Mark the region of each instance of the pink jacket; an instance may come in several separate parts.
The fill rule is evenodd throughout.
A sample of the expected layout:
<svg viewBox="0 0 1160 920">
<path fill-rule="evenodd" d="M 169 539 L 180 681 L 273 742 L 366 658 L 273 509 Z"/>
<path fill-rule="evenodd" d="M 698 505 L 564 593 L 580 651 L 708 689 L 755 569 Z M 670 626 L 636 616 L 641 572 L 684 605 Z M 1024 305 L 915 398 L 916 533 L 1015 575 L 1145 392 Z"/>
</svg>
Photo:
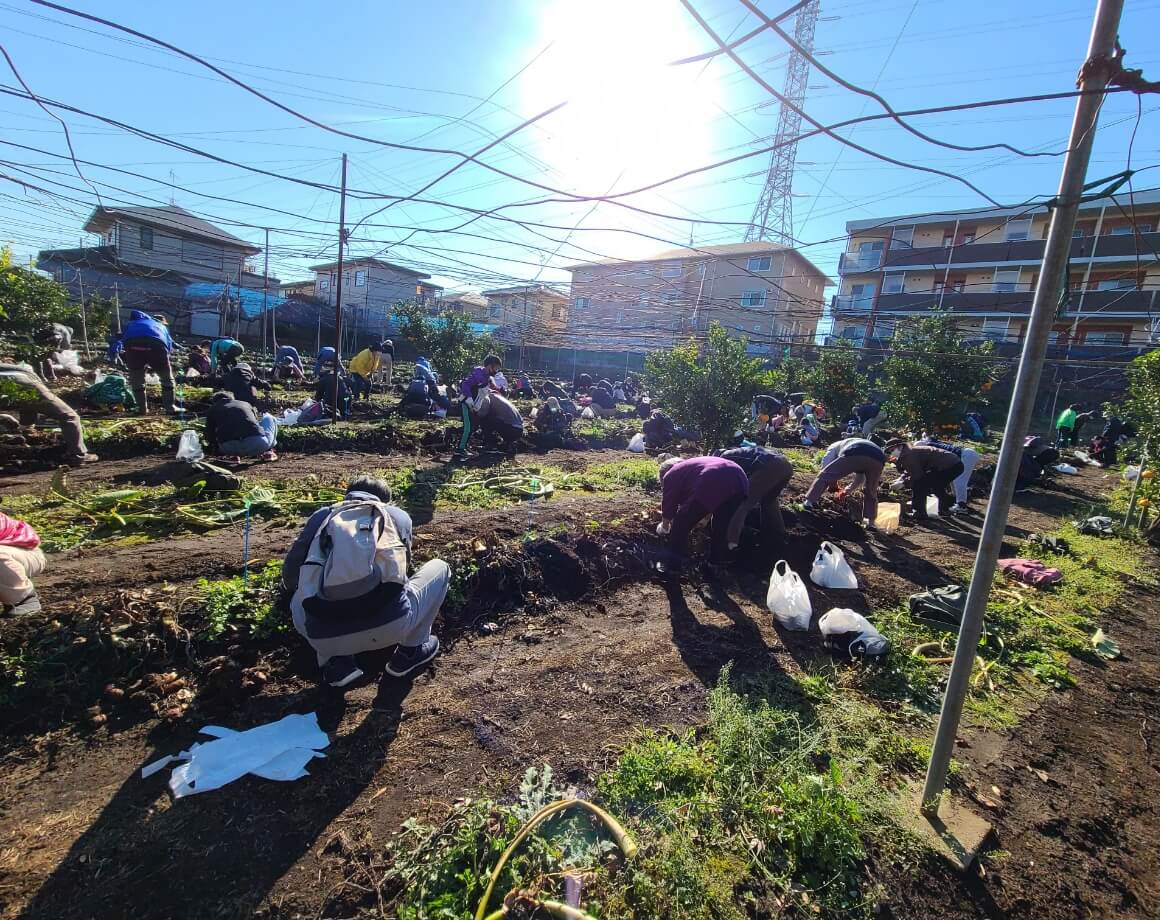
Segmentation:
<svg viewBox="0 0 1160 920">
<path fill-rule="evenodd" d="M 0 511 L 0 545 L 26 549 L 34 549 L 40 544 L 40 538 L 36 531 L 26 522 L 10 517 Z"/>
</svg>

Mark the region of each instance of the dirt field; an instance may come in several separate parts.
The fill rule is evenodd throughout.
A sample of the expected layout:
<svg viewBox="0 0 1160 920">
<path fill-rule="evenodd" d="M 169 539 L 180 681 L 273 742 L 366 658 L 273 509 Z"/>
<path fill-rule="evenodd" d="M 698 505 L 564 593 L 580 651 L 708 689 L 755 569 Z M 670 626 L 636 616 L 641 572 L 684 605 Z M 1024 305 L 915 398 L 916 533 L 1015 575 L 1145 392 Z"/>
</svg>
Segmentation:
<svg viewBox="0 0 1160 920">
<path fill-rule="evenodd" d="M 543 505 L 416 514 L 418 555 L 477 537 L 514 545 L 536 533 L 515 562 L 476 585 L 481 595 L 441 631 L 446 652 L 412 683 L 387 680 L 340 693 L 318 687 L 313 660 L 294 635 L 227 654 L 268 677 L 252 692 L 213 695 L 203 682 L 190 712 L 176 723 L 115 709 L 106 725 L 91 730 L 80 715 L 99 700 L 67 693 L 1 737 L 5 782 L 0 794 L 0 918 L 352 917 L 373 909 L 366 867 L 388 836 L 410 815 L 438 816 L 460 797 L 507 790 L 528 766 L 549 763 L 566 782 L 587 789 L 636 727 L 697 726 L 704 720 L 707 693 L 724 667 L 795 674 L 819 658 L 817 635 L 779 633 L 763 605 L 771 559 L 752 558 L 724 574 L 695 571 L 678 581 L 651 574 L 655 496 L 640 491 L 614 496 L 558 496 Z M 1105 667 L 1078 663 L 1076 688 L 1030 699 L 1022 723 L 1010 730 L 965 729 L 959 751 L 965 787 L 994 825 L 1003 857 L 986 861 L 985 876 L 962 880 L 933 861 L 893 885 L 878 912 L 889 917 L 1160 917 L 1160 737 L 1156 732 L 1160 670 L 1154 621 L 1157 593 L 1138 587 L 1103 619 L 1126 653 Z M 841 544 L 866 587 L 860 595 L 812 589 L 815 611 L 843 605 L 871 613 L 969 566 L 982 517 L 977 515 L 867 537 L 845 515 L 832 513 L 787 515 L 791 538 L 786 559 L 805 572 L 821 538 Z M 39 583 L 48 611 L 58 622 L 127 604 L 126 596 L 182 597 L 198 578 L 236 575 L 242 563 L 237 527 L 158 542 L 60 553 Z M 315 710 L 334 741 L 306 779 L 287 785 L 248 777 L 216 792 L 172 802 L 164 785 L 168 770 L 142 781 L 139 767 L 188 746 L 200 725 L 217 723 L 239 728 Z M 1052 488 L 1019 494 L 1009 533 L 1013 541 L 1085 513 L 1111 480 L 1105 473 L 1087 471 Z M 337 477 L 356 469 L 415 462 L 415 455 L 349 452 L 284 456 L 271 475 Z M 75 482 L 149 483 L 159 458 L 138 456 L 78 470 Z M 254 559 L 281 557 L 297 530 L 290 526 L 261 526 L 250 541 Z M 553 452 L 536 459 L 569 469 L 626 456 L 611 451 Z M 0 480 L 5 494 L 42 491 L 50 475 L 40 471 Z M 193 651 L 181 667 L 196 676 L 206 656 Z M 786 498 L 801 495 L 810 478 L 797 474 Z"/>
</svg>

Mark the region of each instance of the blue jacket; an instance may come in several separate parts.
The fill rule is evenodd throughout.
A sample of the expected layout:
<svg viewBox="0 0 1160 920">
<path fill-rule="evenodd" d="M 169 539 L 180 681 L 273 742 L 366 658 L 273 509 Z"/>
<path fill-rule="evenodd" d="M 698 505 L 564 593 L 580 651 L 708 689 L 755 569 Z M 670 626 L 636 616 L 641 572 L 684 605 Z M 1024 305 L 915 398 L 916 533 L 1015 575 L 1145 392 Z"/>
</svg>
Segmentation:
<svg viewBox="0 0 1160 920">
<path fill-rule="evenodd" d="M 130 320 L 124 327 L 121 338 L 124 343 L 130 347 L 133 340 L 138 339 L 152 339 L 163 344 L 167 352 L 171 352 L 173 348 L 173 342 L 166 326 L 154 319 L 148 314 L 142 311 L 136 310 L 131 312 Z"/>
<path fill-rule="evenodd" d="M 414 379 L 422 380 L 431 384 L 438 384 L 437 374 L 430 368 L 429 362 L 423 357 L 419 357 L 416 362 L 414 374 Z"/>
</svg>

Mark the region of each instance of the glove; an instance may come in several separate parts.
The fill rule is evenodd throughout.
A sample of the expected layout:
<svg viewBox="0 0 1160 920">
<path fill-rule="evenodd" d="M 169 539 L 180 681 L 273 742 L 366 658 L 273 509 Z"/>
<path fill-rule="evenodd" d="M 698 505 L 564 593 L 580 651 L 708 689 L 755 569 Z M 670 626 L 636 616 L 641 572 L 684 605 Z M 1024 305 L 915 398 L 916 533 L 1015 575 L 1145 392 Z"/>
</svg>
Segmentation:
<svg viewBox="0 0 1160 920">
<path fill-rule="evenodd" d="M 662 520 L 658 525 L 656 530 L 657 536 L 664 536 L 670 533 L 672 525 L 670 521 L 662 519 Z"/>
</svg>

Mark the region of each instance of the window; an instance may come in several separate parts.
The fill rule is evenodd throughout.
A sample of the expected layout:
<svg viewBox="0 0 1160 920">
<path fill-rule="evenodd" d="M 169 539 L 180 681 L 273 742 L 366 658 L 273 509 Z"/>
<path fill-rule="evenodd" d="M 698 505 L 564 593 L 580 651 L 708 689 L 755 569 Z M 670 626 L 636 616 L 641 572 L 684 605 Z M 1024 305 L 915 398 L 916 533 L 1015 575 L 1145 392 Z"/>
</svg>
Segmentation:
<svg viewBox="0 0 1160 920">
<path fill-rule="evenodd" d="M 1125 335 L 1123 331 L 1107 330 L 1087 331 L 1084 336 L 1084 344 L 1089 345 L 1105 345 L 1122 346 L 1125 342 Z"/>
<path fill-rule="evenodd" d="M 499 303 L 492 303 L 488 305 L 489 317 L 494 319 L 500 317 L 502 312 L 502 305 Z"/>
<path fill-rule="evenodd" d="M 994 272 L 992 290 L 994 292 L 1015 292 L 1017 288 L 1020 273 L 1018 269 L 1013 270 L 998 270 Z"/>
<path fill-rule="evenodd" d="M 361 287 L 366 285 L 366 270 L 356 270 L 354 283 L 356 287 Z"/>
<path fill-rule="evenodd" d="M 1132 278 L 1116 278 L 1114 279 L 1101 279 L 1096 282 L 1095 289 L 1101 291 L 1130 290 L 1136 288 L 1136 281 Z"/>
<path fill-rule="evenodd" d="M 329 290 L 331 282 L 330 275 L 325 276 L 319 276 L 318 282 L 319 290 L 324 291 Z"/>
<path fill-rule="evenodd" d="M 982 329 L 982 334 L 984 338 L 996 341 L 1003 341 L 1007 337 L 1010 321 L 1008 318 L 989 318 L 983 320 Z"/>
<path fill-rule="evenodd" d="M 752 272 L 769 272 L 771 265 L 771 256 L 753 256 L 748 259 L 747 265 L 747 269 Z"/>
<path fill-rule="evenodd" d="M 575 309 L 584 310 L 591 308 L 591 300 L 587 297 L 577 297 L 574 302 Z"/>
<path fill-rule="evenodd" d="M 880 340 L 889 340 L 893 339 L 895 328 L 895 320 L 889 320 L 877 319 L 875 322 L 873 336 Z"/>
<path fill-rule="evenodd" d="M 854 300 L 867 300 L 873 298 L 875 291 L 875 286 L 871 283 L 858 283 L 851 286 L 851 295 Z"/>
<path fill-rule="evenodd" d="M 908 249 L 913 248 L 913 242 L 914 226 L 908 227 L 900 227 L 893 230 L 891 241 L 891 249 Z"/>
<path fill-rule="evenodd" d="M 139 229 L 139 244 L 141 249 L 146 250 L 153 250 L 154 246 L 154 239 L 153 228 L 142 226 Z"/>
<path fill-rule="evenodd" d="M 1077 226 L 1073 230 L 1073 238 L 1077 239 L 1081 239 L 1085 237 L 1086 233 L 1085 227 Z"/>
<path fill-rule="evenodd" d="M 888 275 L 884 277 L 882 285 L 882 294 L 893 294 L 902 293 L 904 288 L 904 274 L 897 274 L 895 275 Z"/>
<path fill-rule="evenodd" d="M 963 231 L 961 238 L 963 245 L 968 245 L 974 243 L 976 239 L 976 233 L 973 229 L 969 231 Z"/>
<path fill-rule="evenodd" d="M 1004 237 L 1005 241 L 1021 241 L 1030 239 L 1031 219 L 1009 220 L 1006 225 Z"/>
<path fill-rule="evenodd" d="M 943 232 L 942 245 L 943 248 L 948 248 L 952 247 L 954 240 L 953 230 L 947 230 Z"/>
<path fill-rule="evenodd" d="M 760 307 L 765 305 L 767 293 L 765 290 L 751 290 L 743 293 L 741 299 L 741 305 L 744 307 Z"/>
<path fill-rule="evenodd" d="M 958 276 L 956 277 L 950 277 L 948 284 L 948 289 L 955 293 L 963 293 L 966 285 L 966 280 L 965 276 Z"/>
<path fill-rule="evenodd" d="M 683 266 L 679 263 L 669 263 L 662 266 L 661 272 L 661 276 L 667 278 L 677 278 L 681 276 L 683 272 Z"/>
<path fill-rule="evenodd" d="M 558 321 L 563 320 L 566 318 L 565 308 L 561 305 L 554 305 L 552 312 L 553 319 Z"/>
<path fill-rule="evenodd" d="M 621 307 L 616 309 L 615 316 L 615 322 L 618 324 L 622 324 L 624 321 L 624 309 Z"/>
<path fill-rule="evenodd" d="M 856 342 L 861 342 L 865 336 L 865 326 L 847 326 L 842 330 L 840 338 Z"/>
<path fill-rule="evenodd" d="M 1152 232 L 1152 225 L 1149 223 L 1137 223 L 1134 228 L 1131 224 L 1112 227 L 1110 231 L 1110 235 L 1117 236 L 1133 236 L 1135 232 L 1144 233 Z"/>
</svg>

